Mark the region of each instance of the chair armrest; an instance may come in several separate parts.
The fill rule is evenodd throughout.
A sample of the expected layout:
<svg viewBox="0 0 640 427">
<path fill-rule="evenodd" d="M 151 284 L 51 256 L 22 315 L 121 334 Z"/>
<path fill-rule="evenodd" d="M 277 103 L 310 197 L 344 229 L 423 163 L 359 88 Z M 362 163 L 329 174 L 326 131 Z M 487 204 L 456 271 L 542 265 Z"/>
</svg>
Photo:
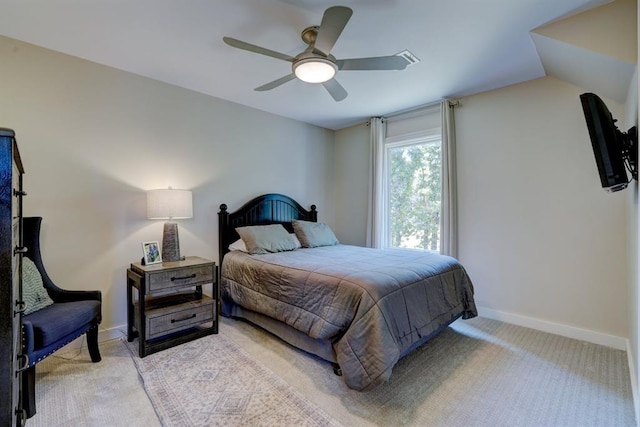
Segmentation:
<svg viewBox="0 0 640 427">
<path fill-rule="evenodd" d="M 55 289 L 47 288 L 48 292 L 53 301 L 59 303 L 79 301 L 88 300 L 92 300 L 101 301 L 101 291 L 94 291 L 64 290 L 60 288 Z"/>
<path fill-rule="evenodd" d="M 34 335 L 33 326 L 31 322 L 23 317 L 22 327 L 23 341 L 23 354 L 31 354 L 34 350 Z"/>
</svg>

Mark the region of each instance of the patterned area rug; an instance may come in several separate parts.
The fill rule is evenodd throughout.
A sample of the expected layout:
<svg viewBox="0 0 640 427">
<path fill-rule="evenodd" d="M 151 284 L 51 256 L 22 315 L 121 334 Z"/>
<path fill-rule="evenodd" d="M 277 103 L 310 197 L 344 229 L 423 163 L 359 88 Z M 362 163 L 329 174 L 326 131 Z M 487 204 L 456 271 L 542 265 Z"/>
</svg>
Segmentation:
<svg viewBox="0 0 640 427">
<path fill-rule="evenodd" d="M 341 426 L 337 422 L 295 390 L 291 386 L 253 358 L 223 334 L 209 336 L 141 358 L 137 355 L 138 342 L 126 343 L 143 382 L 144 387 L 162 424 L 168 426 Z"/>
</svg>

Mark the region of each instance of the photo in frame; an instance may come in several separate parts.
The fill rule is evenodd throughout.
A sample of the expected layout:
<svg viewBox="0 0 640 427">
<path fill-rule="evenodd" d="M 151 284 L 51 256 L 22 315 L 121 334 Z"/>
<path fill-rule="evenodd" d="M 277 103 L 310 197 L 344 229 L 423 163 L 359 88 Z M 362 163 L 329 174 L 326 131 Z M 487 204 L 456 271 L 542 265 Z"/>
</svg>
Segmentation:
<svg viewBox="0 0 640 427">
<path fill-rule="evenodd" d="M 146 265 L 160 263 L 162 262 L 162 258 L 158 241 L 149 241 L 147 242 L 142 242 L 143 256 L 144 264 Z"/>
</svg>

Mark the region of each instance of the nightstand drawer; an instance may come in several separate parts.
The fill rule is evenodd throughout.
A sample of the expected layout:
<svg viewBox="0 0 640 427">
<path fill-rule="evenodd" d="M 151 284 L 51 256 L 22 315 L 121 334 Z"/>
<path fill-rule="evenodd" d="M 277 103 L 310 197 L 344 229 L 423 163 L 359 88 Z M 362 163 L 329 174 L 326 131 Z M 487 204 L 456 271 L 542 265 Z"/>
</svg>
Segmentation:
<svg viewBox="0 0 640 427">
<path fill-rule="evenodd" d="M 213 279 L 213 265 L 201 265 L 199 266 L 188 267 L 172 270 L 155 272 L 149 275 L 148 292 L 154 292 L 176 288 L 182 288 L 190 286 L 212 283 Z"/>
<path fill-rule="evenodd" d="M 204 296 L 203 299 L 183 304 L 148 310 L 146 318 L 146 335 L 145 339 L 149 340 L 196 326 L 200 324 L 213 321 L 214 315 L 214 300 Z"/>
</svg>

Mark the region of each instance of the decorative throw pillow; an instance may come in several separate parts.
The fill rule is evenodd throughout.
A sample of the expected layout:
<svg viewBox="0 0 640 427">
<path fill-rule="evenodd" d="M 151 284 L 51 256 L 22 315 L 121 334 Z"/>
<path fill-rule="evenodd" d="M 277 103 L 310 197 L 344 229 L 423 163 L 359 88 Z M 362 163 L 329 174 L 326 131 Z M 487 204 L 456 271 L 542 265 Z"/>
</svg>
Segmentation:
<svg viewBox="0 0 640 427">
<path fill-rule="evenodd" d="M 231 244 L 230 244 L 228 249 L 231 251 L 235 251 L 248 252 L 248 250 L 243 240 L 239 239 L 237 240 Z"/>
<path fill-rule="evenodd" d="M 22 262 L 23 299 L 25 303 L 25 309 L 24 314 L 27 315 L 36 311 L 44 308 L 54 303 L 44 286 L 41 275 L 33 261 L 26 257 L 23 257 Z"/>
<path fill-rule="evenodd" d="M 299 220 L 294 220 L 292 223 L 295 233 L 303 247 L 308 248 L 337 245 L 339 242 L 335 235 L 329 226 L 323 223 L 312 222 Z"/>
<path fill-rule="evenodd" d="M 293 238 L 285 228 L 280 224 L 274 224 L 272 225 L 238 227 L 236 230 L 244 242 L 250 254 L 263 254 L 273 252 L 287 251 L 296 249 L 296 244 Z"/>
<path fill-rule="evenodd" d="M 302 245 L 301 243 L 295 234 L 296 233 L 290 233 L 290 234 L 293 239 L 295 243 L 295 248 L 297 249 L 302 247 Z"/>
<path fill-rule="evenodd" d="M 238 239 L 230 245 L 229 246 L 229 250 L 232 251 L 239 251 L 247 253 L 249 252 L 243 240 L 242 239 Z M 295 249 L 301 248 L 302 246 L 300 242 L 294 233 L 290 233 L 290 235 L 293 239 L 295 244 Z"/>
</svg>

